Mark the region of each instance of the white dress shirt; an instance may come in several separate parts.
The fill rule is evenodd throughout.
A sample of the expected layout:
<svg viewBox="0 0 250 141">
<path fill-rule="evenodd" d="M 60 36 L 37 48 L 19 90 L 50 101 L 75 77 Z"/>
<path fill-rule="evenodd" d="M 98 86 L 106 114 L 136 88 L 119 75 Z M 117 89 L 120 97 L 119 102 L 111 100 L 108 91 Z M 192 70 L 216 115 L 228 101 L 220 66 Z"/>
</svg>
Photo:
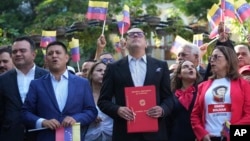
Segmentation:
<svg viewBox="0 0 250 141">
<path fill-rule="evenodd" d="M 22 102 L 24 103 L 27 93 L 29 89 L 29 87 L 31 80 L 33 80 L 35 76 L 35 64 L 29 71 L 27 74 L 25 74 L 19 70 L 20 69 L 15 68 L 17 73 L 17 82 L 20 95 Z"/>
<path fill-rule="evenodd" d="M 138 59 L 131 57 L 133 56 L 129 55 L 128 56 L 129 67 L 132 78 L 134 85 L 135 86 L 143 86 L 145 80 L 147 68 L 146 67 L 146 63 L 147 63 L 146 59 L 146 55 L 142 56 L 143 57 Z"/>
<path fill-rule="evenodd" d="M 59 81 L 55 79 L 55 78 L 50 72 L 51 80 L 52 84 L 55 95 L 57 101 L 58 107 L 59 105 L 59 110 L 62 112 L 67 100 L 68 94 L 68 71 L 66 70 L 61 77 Z M 42 118 L 39 118 L 36 122 L 36 128 L 42 128 L 42 122 L 46 119 Z"/>
</svg>

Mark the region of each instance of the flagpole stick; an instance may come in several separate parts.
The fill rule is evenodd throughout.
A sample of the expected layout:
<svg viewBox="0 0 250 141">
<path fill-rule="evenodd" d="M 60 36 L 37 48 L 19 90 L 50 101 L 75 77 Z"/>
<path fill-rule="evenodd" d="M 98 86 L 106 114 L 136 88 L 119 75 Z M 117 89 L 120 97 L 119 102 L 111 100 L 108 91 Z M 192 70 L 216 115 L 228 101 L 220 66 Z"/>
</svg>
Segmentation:
<svg viewBox="0 0 250 141">
<path fill-rule="evenodd" d="M 122 32 L 121 39 L 123 39 L 124 29 L 124 22 L 122 25 Z"/>
<path fill-rule="evenodd" d="M 104 20 L 103 25 L 102 31 L 102 35 L 104 35 L 104 31 L 106 22 L 106 20 Z"/>
<path fill-rule="evenodd" d="M 79 61 L 77 61 L 78 72 L 80 72 Z"/>
<path fill-rule="evenodd" d="M 214 41 L 218 40 L 219 37 L 217 35 L 217 37 L 208 43 L 208 46 L 212 44 Z"/>
</svg>

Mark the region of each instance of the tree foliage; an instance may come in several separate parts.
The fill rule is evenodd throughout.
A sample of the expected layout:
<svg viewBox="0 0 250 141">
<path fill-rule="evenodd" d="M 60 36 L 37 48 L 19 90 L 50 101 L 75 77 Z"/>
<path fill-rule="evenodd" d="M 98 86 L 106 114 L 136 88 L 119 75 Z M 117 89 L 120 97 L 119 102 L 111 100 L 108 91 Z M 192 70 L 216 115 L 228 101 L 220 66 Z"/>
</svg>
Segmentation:
<svg viewBox="0 0 250 141">
<path fill-rule="evenodd" d="M 88 0 L 1 0 L 0 11 L 0 45 L 6 44 L 10 44 L 13 38 L 22 35 L 40 35 L 43 30 L 55 30 L 59 27 L 65 27 L 66 30 L 70 30 L 73 24 L 77 22 L 88 23 L 84 15 L 86 14 L 88 6 Z M 157 10 L 156 3 L 160 4 L 163 3 L 174 3 L 174 5 L 188 16 L 193 15 L 198 19 L 206 20 L 206 14 L 208 9 L 210 9 L 213 3 L 218 3 L 219 0 L 105 0 L 109 1 L 108 18 L 113 18 L 122 11 L 123 5 L 126 4 L 130 7 L 130 11 L 131 17 L 139 17 L 145 14 L 145 12 L 150 15 L 155 15 L 159 14 Z M 82 55 L 85 58 L 92 57 L 95 51 L 96 45 L 96 39 L 101 35 L 102 21 L 96 26 L 87 26 L 86 28 L 67 33 L 64 36 L 64 42 L 67 43 L 72 37 L 79 38 Z M 178 34 L 188 38 L 192 33 L 185 29 L 182 22 L 178 18 L 179 11 L 175 10 L 171 15 L 176 15 L 169 18 L 175 19 L 174 23 L 166 28 L 164 29 L 168 32 L 172 32 L 174 35 Z M 117 29 L 117 25 L 114 23 L 109 23 L 105 31 L 106 35 L 107 35 Z M 147 30 L 155 30 L 150 26 L 143 24 L 141 25 L 137 25 Z M 114 51 L 109 41 L 109 47 L 106 48 L 110 52 Z M 143 10 L 143 6 L 146 6 L 146 11 Z M 106 37 L 108 41 L 108 37 Z M 101 1 L 103 0 L 96 0 Z"/>
</svg>

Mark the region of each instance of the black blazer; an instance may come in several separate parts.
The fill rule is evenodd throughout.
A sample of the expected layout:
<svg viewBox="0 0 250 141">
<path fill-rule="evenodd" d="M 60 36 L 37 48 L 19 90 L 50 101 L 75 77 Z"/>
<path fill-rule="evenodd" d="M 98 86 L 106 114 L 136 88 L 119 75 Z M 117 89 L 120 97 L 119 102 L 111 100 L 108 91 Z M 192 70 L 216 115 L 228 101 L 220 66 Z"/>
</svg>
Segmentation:
<svg viewBox="0 0 250 141">
<path fill-rule="evenodd" d="M 0 76 L 0 124 L 2 137 L 0 139 L 2 141 L 23 141 L 24 137 L 24 133 L 25 129 L 23 124 L 21 122 L 21 109 L 23 104 L 20 95 L 17 82 L 17 73 L 15 69 L 13 69 L 9 71 Z M 48 73 L 49 72 L 45 70 L 36 66 L 35 71 L 35 79 L 36 79 Z"/>
<path fill-rule="evenodd" d="M 166 123 L 165 118 L 159 118 L 158 122 L 159 126 L 159 131 L 152 133 L 138 133 L 128 134 L 127 131 L 126 121 L 117 114 L 118 108 L 121 106 L 125 106 L 125 100 L 124 87 L 130 87 L 134 86 L 131 74 L 129 68 L 128 57 L 125 57 L 120 60 L 111 64 L 108 64 L 103 80 L 103 85 L 101 89 L 101 93 L 100 97 L 98 101 L 98 105 L 101 110 L 108 115 L 114 119 L 113 128 L 113 141 L 134 141 L 142 139 L 146 139 L 151 141 L 163 141 L 167 140 L 167 134 Z M 165 116 L 169 115 L 173 107 L 173 96 L 170 90 L 170 83 L 169 72 L 167 63 L 147 56 L 147 68 L 145 80 L 143 85 L 155 85 L 156 89 L 157 101 L 157 105 L 161 106 L 164 110 Z M 115 102 L 111 102 L 114 96 Z"/>
</svg>

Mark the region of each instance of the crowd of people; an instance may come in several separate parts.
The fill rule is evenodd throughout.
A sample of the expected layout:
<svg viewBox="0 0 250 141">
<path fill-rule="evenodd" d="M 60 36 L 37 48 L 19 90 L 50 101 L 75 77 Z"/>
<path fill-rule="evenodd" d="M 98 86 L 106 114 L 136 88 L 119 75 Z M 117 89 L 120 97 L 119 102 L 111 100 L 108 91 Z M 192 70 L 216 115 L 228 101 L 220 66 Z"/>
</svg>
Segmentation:
<svg viewBox="0 0 250 141">
<path fill-rule="evenodd" d="M 147 41 L 144 33 L 139 27 L 128 30 L 126 38 L 120 42 L 123 50 L 121 59 L 115 61 L 111 53 L 105 52 L 106 41 L 103 34 L 97 40 L 96 58 L 87 60 L 82 65 L 81 72 L 71 72 L 67 66 L 70 57 L 64 43 L 55 41 L 48 44 L 45 57 L 46 69 L 38 67 L 34 62 L 36 56 L 34 43 L 29 37 L 20 37 L 15 39 L 11 47 L 7 46 L 0 49 L 0 141 L 55 141 L 57 129 L 61 127 L 70 127 L 77 123 L 81 124 L 80 136 L 82 141 L 196 141 L 226 141 L 227 139 L 223 131 L 223 123 L 228 122 L 235 124 L 250 124 L 250 95 L 246 93 L 250 91 L 250 52 L 248 44 L 233 45 L 227 32 L 223 28 L 223 22 L 219 28 L 219 38 L 208 60 L 209 62 L 205 67 L 199 63 L 203 53 L 196 45 L 187 43 L 179 47 L 175 64 L 169 67 L 167 62 L 146 55 Z M 142 119 L 136 118 L 136 111 L 126 105 L 126 98 L 125 87 L 140 87 L 154 85 L 156 104 L 145 111 L 145 116 L 157 120 L 158 131 L 127 133 L 127 123 Z M 125 48 L 128 53 L 124 52 Z M 150 123 L 146 123 L 149 127 Z"/>
</svg>

